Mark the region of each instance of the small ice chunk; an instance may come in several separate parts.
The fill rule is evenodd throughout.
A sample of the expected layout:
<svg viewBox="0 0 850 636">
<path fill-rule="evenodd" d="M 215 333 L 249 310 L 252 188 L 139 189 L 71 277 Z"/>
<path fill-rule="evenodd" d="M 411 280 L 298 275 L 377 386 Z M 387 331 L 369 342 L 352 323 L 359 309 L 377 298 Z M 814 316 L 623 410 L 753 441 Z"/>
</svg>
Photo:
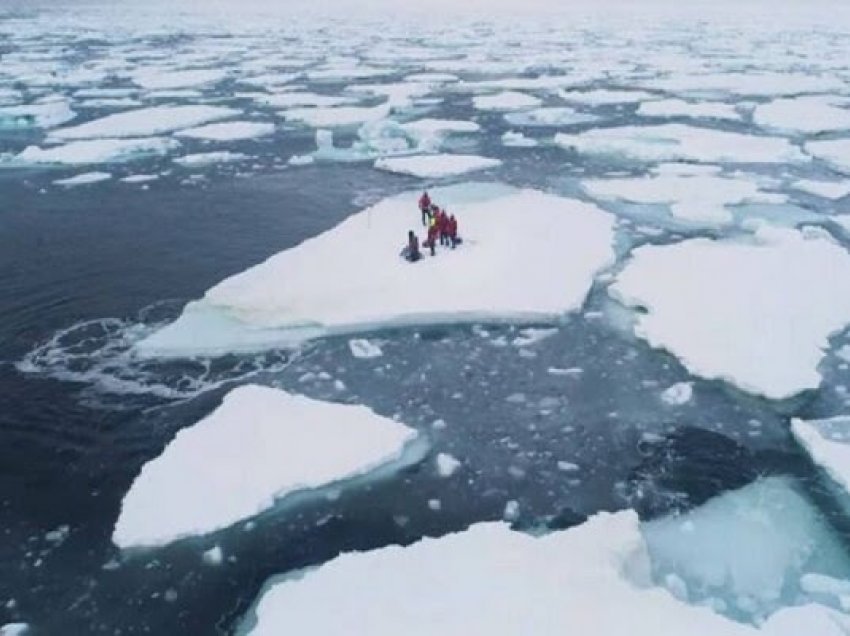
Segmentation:
<svg viewBox="0 0 850 636">
<path fill-rule="evenodd" d="M 429 509 L 436 512 L 441 510 L 442 506 L 441 501 L 435 498 L 433 499 L 429 499 L 427 503 Z"/>
<path fill-rule="evenodd" d="M 55 544 L 61 544 L 66 540 L 70 532 L 70 525 L 64 524 L 53 530 L 46 533 L 45 538 L 48 542 Z"/>
<path fill-rule="evenodd" d="M 517 347 L 527 347 L 538 343 L 558 333 L 558 328 L 526 328 L 521 330 L 518 337 L 514 338 L 511 344 Z"/>
<path fill-rule="evenodd" d="M 223 561 L 223 550 L 218 544 L 203 553 L 202 558 L 203 562 L 208 565 L 215 566 L 221 565 Z"/>
<path fill-rule="evenodd" d="M 248 156 L 242 153 L 238 153 L 229 151 L 216 151 L 212 152 L 189 154 L 174 158 L 174 162 L 182 166 L 192 168 L 224 163 L 230 163 L 239 162 L 248 159 Z"/>
<path fill-rule="evenodd" d="M 560 98 L 568 102 L 597 106 L 633 103 L 653 98 L 653 95 L 644 91 L 632 90 L 592 89 L 594 90 L 562 90 L 557 93 Z"/>
<path fill-rule="evenodd" d="M 503 513 L 503 520 L 510 522 L 516 521 L 519 517 L 520 511 L 520 506 L 518 501 L 514 500 L 511 500 L 506 503 Z"/>
<path fill-rule="evenodd" d="M 58 185 L 67 187 L 71 187 L 96 183 L 111 179 L 112 175 L 107 172 L 102 172 L 95 171 L 78 174 L 72 177 L 53 181 L 54 185 Z"/>
<path fill-rule="evenodd" d="M 366 359 L 380 357 L 383 353 L 380 347 L 376 344 L 365 339 L 353 339 L 348 342 L 352 355 L 356 358 Z"/>
<path fill-rule="evenodd" d="M 557 462 L 557 466 L 560 471 L 569 472 L 579 471 L 580 467 L 576 464 L 571 462 L 561 460 Z"/>
<path fill-rule="evenodd" d="M 147 183 L 159 179 L 159 175 L 151 174 L 138 174 L 136 175 L 131 175 L 120 179 L 121 182 L 126 183 L 134 184 L 141 183 Z"/>
<path fill-rule="evenodd" d="M 505 119 L 510 125 L 530 127 L 551 127 L 572 125 L 592 122 L 598 120 L 598 116 L 586 113 L 581 113 L 570 107 L 544 107 L 505 115 Z"/>
<path fill-rule="evenodd" d="M 672 406 L 682 405 L 688 402 L 692 399 L 693 390 L 691 382 L 679 382 L 665 389 L 661 394 L 661 400 L 665 403 Z"/>
<path fill-rule="evenodd" d="M 461 462 L 451 455 L 446 453 L 440 453 L 436 456 L 435 461 L 438 473 L 442 477 L 449 477 L 455 473 L 461 466 Z"/>
<path fill-rule="evenodd" d="M 525 136 L 522 132 L 512 131 L 507 131 L 502 136 L 502 144 L 508 147 L 535 147 L 539 145 L 535 139 Z"/>
<path fill-rule="evenodd" d="M 15 623 L 7 623 L 1 626 L 0 627 L 0 636 L 26 636 L 30 631 L 29 623 L 17 622 Z"/>
<path fill-rule="evenodd" d="M 186 536 L 206 533 L 229 526 L 273 506 L 276 499 L 294 492 L 315 489 L 370 473 L 380 467 L 415 461 L 419 457 L 406 456 L 403 451 L 417 437 L 416 430 L 377 415 L 366 407 L 321 402 L 267 387 L 248 385 L 232 390 L 214 412 L 196 424 L 180 431 L 159 456 L 145 464 L 124 499 L 112 538 L 120 548 L 162 545 Z"/>
</svg>

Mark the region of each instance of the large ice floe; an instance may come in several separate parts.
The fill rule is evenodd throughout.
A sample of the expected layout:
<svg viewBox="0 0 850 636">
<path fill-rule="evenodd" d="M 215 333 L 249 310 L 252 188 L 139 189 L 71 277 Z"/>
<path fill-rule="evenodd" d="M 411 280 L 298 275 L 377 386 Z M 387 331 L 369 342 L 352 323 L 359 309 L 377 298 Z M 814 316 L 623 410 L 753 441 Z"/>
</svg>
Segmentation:
<svg viewBox="0 0 850 636">
<path fill-rule="evenodd" d="M 366 407 L 322 402 L 259 385 L 246 385 L 229 392 L 219 408 L 200 422 L 179 432 L 158 457 L 145 464 L 124 499 L 112 538 L 115 544 L 123 548 L 163 545 L 178 539 L 222 529 L 273 506 L 276 500 L 297 493 L 304 493 L 384 469 L 393 469 L 422 459 L 425 449 L 415 430 L 390 419 L 379 416 Z"/>
<path fill-rule="evenodd" d="M 152 137 L 137 139 L 95 139 L 72 142 L 64 145 L 42 148 L 35 146 L 29 146 L 9 160 L 12 165 L 43 164 L 57 164 L 78 165 L 122 162 L 152 156 L 164 155 L 181 145 L 177 141 L 162 137 Z"/>
<path fill-rule="evenodd" d="M 434 154 L 436 155 L 422 155 L 380 158 L 375 163 L 375 168 L 382 170 L 424 178 L 436 178 L 452 176 L 498 167 L 502 162 L 498 159 L 472 155 Z"/>
<path fill-rule="evenodd" d="M 757 106 L 753 114 L 753 121 L 764 128 L 806 134 L 845 130 L 850 129 L 850 99 L 833 95 L 818 95 L 779 99 Z"/>
<path fill-rule="evenodd" d="M 337 227 L 211 288 L 201 300 L 189 303 L 177 321 L 136 345 L 139 354 L 169 356 L 260 349 L 335 333 L 361 332 L 394 326 L 481 321 L 553 321 L 582 305 L 596 273 L 613 261 L 613 216 L 590 204 L 533 191 L 483 184 L 467 184 L 433 190 L 432 197 L 456 216 L 464 243 L 455 250 L 439 249 L 435 258 L 426 254 L 421 262 L 410 264 L 398 256 L 409 230 L 421 230 L 416 192 L 392 197 L 347 219 Z M 523 232 L 515 231 L 516 218 L 522 218 Z"/>
<path fill-rule="evenodd" d="M 628 305 L 645 309 L 636 318 L 635 332 L 655 347 L 664 348 L 675 354 L 692 373 L 708 378 L 721 378 L 749 392 L 780 400 L 819 386 L 821 378 L 817 368 L 828 345 L 827 338 L 850 322 L 850 254 L 822 231 L 780 229 L 762 225 L 750 240 L 726 240 L 694 239 L 671 245 L 639 247 L 609 290 L 612 295 Z"/>
<path fill-rule="evenodd" d="M 787 139 L 744 134 L 681 124 L 664 124 L 651 126 L 634 126 L 594 129 L 576 134 L 558 133 L 555 138 L 555 143 L 564 147 L 586 153 L 619 155 L 641 161 L 672 161 L 685 160 L 714 163 L 720 162 L 741 163 L 778 163 L 806 161 L 807 157 Z"/>
<path fill-rule="evenodd" d="M 391 106 L 386 104 L 372 107 L 345 106 L 327 107 L 293 108 L 280 113 L 286 121 L 297 122 L 315 128 L 344 127 L 355 126 L 368 122 L 383 119 L 391 113 Z"/>
<path fill-rule="evenodd" d="M 835 169 L 845 174 L 850 174 L 850 139 L 830 139 L 826 140 L 809 141 L 805 144 L 804 148 L 807 153 L 816 158 L 825 162 Z"/>
<path fill-rule="evenodd" d="M 811 604 L 779 610 L 757 627 L 722 616 L 708 607 L 692 604 L 653 584 L 651 558 L 636 513 L 629 511 L 613 514 L 601 512 L 577 527 L 536 537 L 512 530 L 504 523 L 481 523 L 467 530 L 435 539 L 426 538 L 408 547 L 391 546 L 368 552 L 344 554 L 317 568 L 270 579 L 236 633 L 260 636 L 293 632 L 330 636 L 357 633 L 376 635 L 403 634 L 413 636 L 484 634 L 495 636 L 515 636 L 519 634 L 603 636 L 800 636 L 805 633 L 821 636 L 846 636 L 850 623 L 847 616 L 822 605 Z M 762 566 L 755 576 L 777 574 L 770 557 L 782 557 L 781 566 L 788 566 L 787 553 L 756 545 L 754 550 L 764 556 L 744 554 L 732 573 L 744 576 L 747 588 L 761 579 L 746 580 L 747 570 Z M 727 535 L 712 535 L 701 529 L 699 534 L 713 546 L 730 544 Z M 723 527 L 707 515 L 706 527 Z M 682 547 L 688 536 L 685 532 L 673 545 Z M 770 541 L 770 534 L 750 533 Z"/>
<path fill-rule="evenodd" d="M 815 463 L 821 467 L 845 493 L 850 494 L 850 416 L 839 416 L 833 418 L 807 421 L 795 418 L 792 422 L 792 431 L 796 439 L 804 448 Z"/>
<path fill-rule="evenodd" d="M 729 206 L 745 203 L 784 203 L 786 199 L 785 195 L 763 192 L 756 183 L 748 179 L 737 177 L 727 177 L 712 173 L 694 172 L 690 166 L 682 166 L 680 172 L 665 165 L 659 174 L 647 177 L 586 180 L 582 182 L 583 189 L 594 198 L 601 200 L 613 200 L 643 204 L 669 204 L 670 213 L 678 220 L 684 223 L 717 226 L 731 223 L 734 217 Z"/>
<path fill-rule="evenodd" d="M 176 136 L 211 141 L 232 141 L 258 138 L 274 134 L 275 128 L 274 123 L 262 122 L 235 121 L 233 122 L 224 122 L 212 123 L 176 132 Z"/>
<path fill-rule="evenodd" d="M 51 138 L 59 140 L 73 140 L 82 139 L 144 137 L 166 133 L 238 115 L 241 111 L 221 106 L 195 105 L 180 105 L 176 106 L 157 106 L 113 114 L 75 126 L 53 130 L 50 134 Z"/>
<path fill-rule="evenodd" d="M 834 75 L 823 75 L 787 72 L 731 72 L 727 73 L 700 73 L 678 74 L 670 77 L 654 78 L 643 82 L 643 87 L 677 93 L 693 93 L 697 94 L 714 93 L 757 96 L 776 96 L 835 91 L 843 91 L 846 87 L 844 81 Z"/>
</svg>

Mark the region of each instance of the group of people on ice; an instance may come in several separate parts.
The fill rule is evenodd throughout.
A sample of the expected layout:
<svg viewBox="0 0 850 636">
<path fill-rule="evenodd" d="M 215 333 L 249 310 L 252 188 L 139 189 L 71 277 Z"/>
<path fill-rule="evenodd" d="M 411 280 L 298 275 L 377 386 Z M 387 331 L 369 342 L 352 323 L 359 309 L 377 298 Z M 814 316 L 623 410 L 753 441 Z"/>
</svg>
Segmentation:
<svg viewBox="0 0 850 636">
<path fill-rule="evenodd" d="M 455 216 L 440 208 L 431 201 L 429 194 L 425 190 L 419 200 L 419 207 L 423 224 L 427 229 L 427 237 L 422 246 L 430 249 L 431 256 L 436 256 L 436 246 L 438 242 L 442 246 L 449 246 L 453 249 L 462 242 L 458 234 L 458 225 Z M 422 256 L 419 246 L 419 239 L 411 229 L 408 234 L 408 243 L 402 253 L 403 257 L 412 262 L 418 261 Z"/>
</svg>

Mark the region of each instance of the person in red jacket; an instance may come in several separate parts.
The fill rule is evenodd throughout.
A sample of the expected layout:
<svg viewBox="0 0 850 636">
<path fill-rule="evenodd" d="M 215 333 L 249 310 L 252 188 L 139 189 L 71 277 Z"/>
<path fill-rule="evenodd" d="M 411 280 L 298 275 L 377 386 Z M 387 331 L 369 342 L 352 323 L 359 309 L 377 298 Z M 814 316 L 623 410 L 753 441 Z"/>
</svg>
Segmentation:
<svg viewBox="0 0 850 636">
<path fill-rule="evenodd" d="M 450 239 L 450 219 L 447 211 L 443 210 L 439 218 L 439 236 L 440 244 L 447 246 L 451 244 Z"/>
<path fill-rule="evenodd" d="M 453 213 L 447 221 L 448 231 L 448 235 L 450 244 L 453 250 L 460 242 L 460 238 L 458 236 L 458 226 L 457 221 Z"/>
<path fill-rule="evenodd" d="M 428 192 L 424 191 L 419 200 L 419 207 L 422 217 L 422 221 L 427 228 L 431 213 L 431 201 Z"/>
</svg>

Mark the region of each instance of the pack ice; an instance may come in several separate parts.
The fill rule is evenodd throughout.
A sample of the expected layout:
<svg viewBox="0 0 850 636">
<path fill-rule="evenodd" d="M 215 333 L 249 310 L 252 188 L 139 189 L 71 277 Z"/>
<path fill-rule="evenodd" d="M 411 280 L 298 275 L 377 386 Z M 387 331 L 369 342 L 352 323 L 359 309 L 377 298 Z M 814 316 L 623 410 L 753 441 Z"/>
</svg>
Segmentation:
<svg viewBox="0 0 850 636">
<path fill-rule="evenodd" d="M 455 250 L 444 248 L 412 265 L 398 256 L 410 229 L 422 234 L 417 192 L 395 196 L 352 216 L 337 227 L 221 283 L 209 290 L 202 299 L 188 304 L 178 320 L 137 345 L 139 354 L 170 356 L 261 349 L 329 334 L 367 331 L 390 326 L 481 321 L 551 321 L 581 306 L 597 272 L 612 262 L 613 216 L 590 204 L 533 191 L 483 184 L 467 184 L 432 191 L 432 197 L 456 216 L 464 243 Z"/>
<path fill-rule="evenodd" d="M 637 317 L 635 332 L 655 347 L 665 348 L 677 356 L 692 373 L 705 377 L 723 379 L 746 391 L 775 399 L 786 398 L 804 390 L 818 387 L 821 377 L 817 369 L 831 334 L 850 323 L 850 254 L 823 232 L 773 228 L 763 225 L 750 240 L 713 240 L 701 238 L 670 245 L 639 247 L 609 290 L 611 294 L 629 306 L 645 308 Z"/>
<path fill-rule="evenodd" d="M 641 161 L 690 161 L 713 163 L 723 162 L 736 163 L 781 163 L 806 161 L 807 157 L 787 139 L 744 134 L 681 124 L 663 124 L 648 126 L 630 126 L 595 129 L 576 134 L 557 133 L 555 143 L 566 148 L 586 153 L 619 155 Z"/>
<path fill-rule="evenodd" d="M 275 500 L 294 493 L 308 491 L 370 473 L 382 467 L 396 467 L 421 458 L 413 443 L 418 434 L 411 428 L 377 415 L 366 407 L 321 402 L 267 387 L 247 385 L 228 392 L 219 408 L 200 422 L 179 432 L 158 457 L 145 464 L 124 499 L 111 539 L 121 548 L 162 545 L 187 536 L 208 533 L 257 514 L 274 505 Z"/>
<path fill-rule="evenodd" d="M 486 634 L 492 636 L 515 636 L 521 634 L 603 636 L 800 636 L 802 625 L 818 630 L 818 636 L 844 636 L 850 623 L 846 616 L 822 606 L 810 605 L 780 610 L 758 628 L 725 618 L 706 607 L 692 606 L 652 583 L 650 559 L 636 513 L 627 511 L 614 514 L 601 512 L 580 526 L 538 537 L 516 532 L 503 523 L 480 523 L 463 532 L 434 539 L 426 538 L 409 547 L 392 546 L 369 552 L 345 554 L 316 569 L 270 580 L 236 633 L 260 636 L 288 633 L 320 634 L 329 636 L 352 634 L 424 636 Z"/>
</svg>

